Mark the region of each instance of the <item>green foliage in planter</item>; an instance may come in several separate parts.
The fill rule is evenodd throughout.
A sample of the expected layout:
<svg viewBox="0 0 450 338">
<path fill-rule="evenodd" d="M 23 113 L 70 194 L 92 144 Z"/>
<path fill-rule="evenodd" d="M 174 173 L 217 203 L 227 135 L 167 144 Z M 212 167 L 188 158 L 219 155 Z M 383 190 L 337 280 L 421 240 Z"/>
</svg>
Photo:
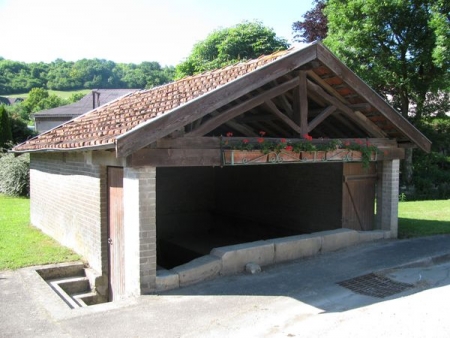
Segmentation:
<svg viewBox="0 0 450 338">
<path fill-rule="evenodd" d="M 11 196 L 29 196 L 29 167 L 30 161 L 29 154 L 26 154 L 16 157 L 12 154 L 5 154 L 0 157 L 0 193 L 2 193 Z"/>
</svg>

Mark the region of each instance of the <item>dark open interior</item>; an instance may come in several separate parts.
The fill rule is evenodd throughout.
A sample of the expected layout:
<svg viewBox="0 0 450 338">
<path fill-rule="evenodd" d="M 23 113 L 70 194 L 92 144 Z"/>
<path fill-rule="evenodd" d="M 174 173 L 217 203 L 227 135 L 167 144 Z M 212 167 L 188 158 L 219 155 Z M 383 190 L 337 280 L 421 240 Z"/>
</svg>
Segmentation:
<svg viewBox="0 0 450 338">
<path fill-rule="evenodd" d="M 156 207 L 157 217 L 157 263 L 159 267 L 169 269 L 207 254 L 216 247 L 340 228 L 342 209 L 342 163 L 320 163 L 318 164 L 301 164 L 229 167 L 192 167 L 158 168 L 156 189 L 158 202 Z"/>
</svg>

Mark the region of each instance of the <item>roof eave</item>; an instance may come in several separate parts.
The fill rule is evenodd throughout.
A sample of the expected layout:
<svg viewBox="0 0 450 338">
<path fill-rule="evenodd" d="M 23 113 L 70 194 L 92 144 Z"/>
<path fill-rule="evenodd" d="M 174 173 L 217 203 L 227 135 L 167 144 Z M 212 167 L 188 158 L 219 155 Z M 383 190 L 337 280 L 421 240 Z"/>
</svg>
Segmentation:
<svg viewBox="0 0 450 338">
<path fill-rule="evenodd" d="M 318 44 L 317 49 L 318 59 L 322 62 L 336 74 L 341 77 L 345 78 L 345 82 L 363 97 L 376 109 L 388 119 L 418 147 L 428 153 L 431 151 L 431 146 L 432 142 L 391 106 L 377 93 L 335 56 L 322 44 Z"/>
<path fill-rule="evenodd" d="M 114 143 L 108 143 L 110 144 L 98 145 L 81 147 L 59 148 L 41 148 L 39 149 L 18 151 L 12 150 L 8 151 L 11 153 L 17 154 L 34 153 L 40 153 L 57 152 L 78 151 L 84 151 L 105 150 L 112 150 L 116 149 Z"/>
</svg>

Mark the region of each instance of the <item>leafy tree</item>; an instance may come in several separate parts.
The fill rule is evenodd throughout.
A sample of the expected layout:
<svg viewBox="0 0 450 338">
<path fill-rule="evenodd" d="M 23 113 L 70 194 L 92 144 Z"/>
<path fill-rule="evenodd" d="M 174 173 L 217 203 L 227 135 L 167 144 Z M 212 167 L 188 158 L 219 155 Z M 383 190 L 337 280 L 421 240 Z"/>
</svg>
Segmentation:
<svg viewBox="0 0 450 338">
<path fill-rule="evenodd" d="M 29 120 L 30 114 L 35 112 L 60 106 L 69 103 L 69 102 L 54 94 L 50 94 L 46 89 L 40 88 L 33 88 L 29 93 L 27 98 L 21 103 L 23 108 L 21 118 L 25 120 Z"/>
<path fill-rule="evenodd" d="M 327 24 L 328 24 L 327 18 L 324 13 L 324 10 L 326 6 L 326 0 L 314 0 L 315 7 L 309 11 L 308 11 L 302 16 L 304 20 L 295 22 L 291 25 L 294 32 L 294 39 L 299 42 L 305 42 L 307 43 L 325 39 L 327 35 L 328 28 Z"/>
<path fill-rule="evenodd" d="M 37 134 L 34 130 L 30 129 L 27 123 L 18 116 L 17 115 L 13 115 L 10 120 L 11 124 L 12 134 L 12 138 L 13 144 L 18 144 L 24 142 Z"/>
<path fill-rule="evenodd" d="M 384 95 L 392 95 L 394 105 L 404 117 L 408 118 L 411 106 L 415 106 L 415 120 L 418 121 L 426 111 L 427 97 L 430 93 L 438 93 L 440 89 L 447 92 L 450 87 L 448 53 L 450 22 L 449 16 L 450 4 L 444 0 L 394 0 L 390 1 L 368 0 L 328 0 L 324 11 L 328 20 L 328 35 L 324 42 L 335 54 L 376 90 Z M 406 149 L 406 161 L 403 161 L 402 178 L 403 183 L 410 184 L 413 178 L 412 149 Z"/>
<path fill-rule="evenodd" d="M 254 22 L 244 22 L 232 27 L 214 31 L 208 35 L 206 39 L 194 45 L 192 52 L 185 61 L 176 66 L 176 77 L 179 78 L 208 70 L 214 69 L 238 62 L 242 60 L 256 58 L 262 55 L 272 53 L 279 50 L 287 49 L 289 45 L 285 39 L 277 37 L 273 29 L 264 26 L 261 22 L 256 21 Z"/>
<path fill-rule="evenodd" d="M 395 99 L 394 103 L 405 117 L 408 117 L 410 102 L 417 104 L 416 116 L 420 118 L 426 98 L 427 93 L 447 88 L 449 84 L 449 63 L 443 61 L 448 53 L 440 47 L 448 45 L 449 36 L 443 33 L 449 32 L 450 23 L 448 14 L 450 5 L 446 1 L 441 1 L 443 6 L 437 6 L 435 0 L 397 0 L 393 1 L 363 0 L 328 0 L 325 10 L 328 20 L 328 37 L 324 40 L 325 44 L 353 70 L 377 90 L 385 94 L 392 94 Z"/>
<path fill-rule="evenodd" d="M 9 116 L 3 105 L 0 105 L 0 151 L 1 151 L 6 148 L 8 148 L 8 144 L 12 141 L 12 133 Z"/>
</svg>

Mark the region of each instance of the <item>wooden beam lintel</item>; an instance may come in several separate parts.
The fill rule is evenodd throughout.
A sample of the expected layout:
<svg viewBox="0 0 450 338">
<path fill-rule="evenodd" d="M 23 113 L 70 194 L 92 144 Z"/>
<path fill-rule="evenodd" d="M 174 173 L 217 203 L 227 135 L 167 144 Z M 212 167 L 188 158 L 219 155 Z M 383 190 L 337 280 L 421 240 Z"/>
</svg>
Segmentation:
<svg viewBox="0 0 450 338">
<path fill-rule="evenodd" d="M 127 157 L 127 165 L 132 167 L 136 166 L 175 167 L 198 166 L 221 166 L 221 154 L 220 149 L 161 149 L 145 148 L 140 150 Z"/>
</svg>

